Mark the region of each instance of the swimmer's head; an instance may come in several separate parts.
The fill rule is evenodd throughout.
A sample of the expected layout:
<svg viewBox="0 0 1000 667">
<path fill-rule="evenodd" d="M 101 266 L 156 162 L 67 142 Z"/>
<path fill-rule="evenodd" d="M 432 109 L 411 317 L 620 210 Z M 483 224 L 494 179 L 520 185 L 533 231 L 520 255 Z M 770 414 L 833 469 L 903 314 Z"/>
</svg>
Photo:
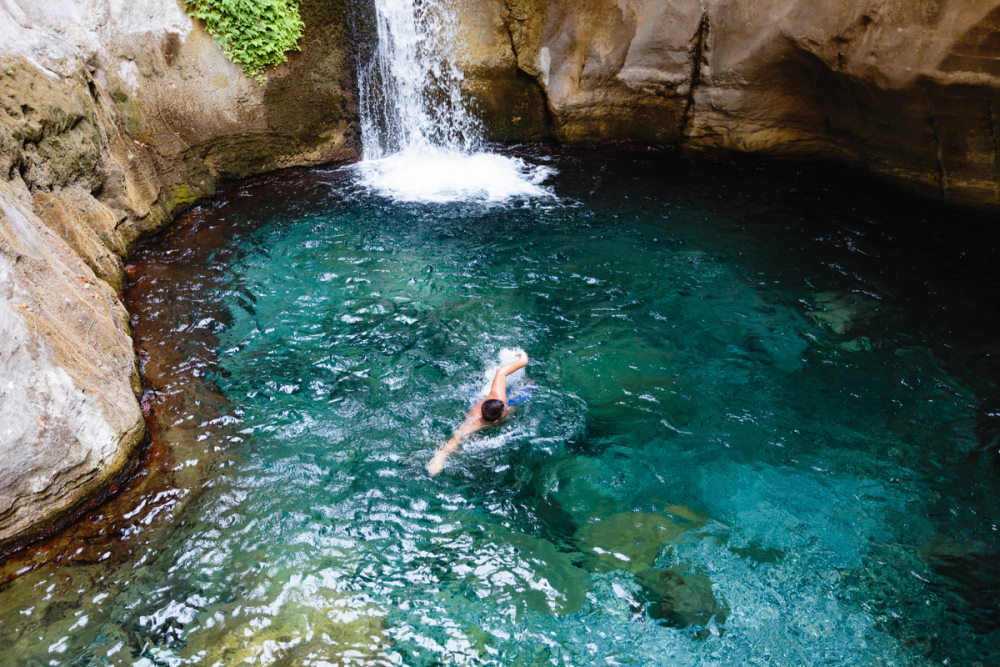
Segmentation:
<svg viewBox="0 0 1000 667">
<path fill-rule="evenodd" d="M 485 401 L 484 401 L 481 407 L 481 414 L 484 421 L 491 422 L 495 422 L 502 416 L 505 406 L 504 402 L 498 399 L 490 399 Z"/>
</svg>

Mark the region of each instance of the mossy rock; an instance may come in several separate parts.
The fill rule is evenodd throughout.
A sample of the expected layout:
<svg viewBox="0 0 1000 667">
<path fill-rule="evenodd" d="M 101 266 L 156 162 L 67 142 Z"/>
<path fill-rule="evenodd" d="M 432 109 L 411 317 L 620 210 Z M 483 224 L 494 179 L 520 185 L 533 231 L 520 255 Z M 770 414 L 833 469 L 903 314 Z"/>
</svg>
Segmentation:
<svg viewBox="0 0 1000 667">
<path fill-rule="evenodd" d="M 175 213 L 190 206 L 198 200 L 207 194 L 190 186 L 182 183 L 173 186 L 170 190 L 165 199 L 165 208 L 170 213 Z"/>
</svg>

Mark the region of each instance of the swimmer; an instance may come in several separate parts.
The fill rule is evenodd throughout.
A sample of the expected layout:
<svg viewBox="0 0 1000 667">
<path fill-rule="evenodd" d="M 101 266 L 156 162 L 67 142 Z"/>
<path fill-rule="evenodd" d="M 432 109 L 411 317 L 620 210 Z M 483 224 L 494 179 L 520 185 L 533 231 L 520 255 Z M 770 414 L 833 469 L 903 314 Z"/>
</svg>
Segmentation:
<svg viewBox="0 0 1000 667">
<path fill-rule="evenodd" d="M 512 362 L 501 366 L 495 373 L 489 393 L 485 398 L 477 402 L 468 413 L 464 422 L 454 432 L 450 440 L 440 447 L 426 466 L 428 473 L 432 476 L 439 474 L 443 469 L 445 461 L 458 447 L 461 442 L 480 429 L 498 423 L 508 416 L 511 411 L 507 395 L 507 377 L 527 365 L 529 360 L 527 354 L 521 351 L 515 354 Z"/>
</svg>

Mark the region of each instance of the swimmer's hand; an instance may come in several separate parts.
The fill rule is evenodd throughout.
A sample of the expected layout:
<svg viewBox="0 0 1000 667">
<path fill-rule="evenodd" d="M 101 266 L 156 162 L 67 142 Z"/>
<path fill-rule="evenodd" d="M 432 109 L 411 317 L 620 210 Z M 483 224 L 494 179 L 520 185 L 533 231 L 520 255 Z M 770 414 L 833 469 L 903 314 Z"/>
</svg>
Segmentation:
<svg viewBox="0 0 1000 667">
<path fill-rule="evenodd" d="M 458 447 L 459 440 L 458 436 L 453 436 L 450 440 L 438 449 L 426 466 L 427 473 L 433 477 L 442 472 L 446 460 Z"/>
<path fill-rule="evenodd" d="M 431 460 L 426 466 L 427 472 L 433 477 L 440 473 L 443 469 L 444 463 L 448 457 L 458 449 L 460 441 L 467 437 L 473 432 L 481 428 L 479 418 L 475 407 L 467 416 L 466 421 L 455 432 L 451 439 L 448 441 L 437 450 Z"/>
<path fill-rule="evenodd" d="M 496 384 L 497 380 L 513 373 L 525 367 L 529 362 L 528 355 L 522 349 L 512 355 L 514 360 L 499 368 L 494 379 L 494 386 L 490 389 L 493 391 L 497 390 Z"/>
<path fill-rule="evenodd" d="M 425 467 L 429 475 L 433 477 L 439 474 L 443 469 L 446 456 L 439 452 L 428 463 Z"/>
</svg>

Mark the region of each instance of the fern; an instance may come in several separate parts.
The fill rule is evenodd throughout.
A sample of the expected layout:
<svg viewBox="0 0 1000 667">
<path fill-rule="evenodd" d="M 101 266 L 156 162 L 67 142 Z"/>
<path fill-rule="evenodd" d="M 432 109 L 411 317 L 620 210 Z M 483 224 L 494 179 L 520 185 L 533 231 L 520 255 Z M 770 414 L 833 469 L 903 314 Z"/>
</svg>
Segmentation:
<svg viewBox="0 0 1000 667">
<path fill-rule="evenodd" d="M 286 61 L 286 51 L 299 50 L 298 45 L 304 26 L 299 13 L 298 0 L 184 0 L 184 8 L 191 16 L 204 22 L 209 33 L 217 40 L 229 59 L 240 65 L 247 74 L 263 82 L 263 71 L 269 67 Z"/>
</svg>

